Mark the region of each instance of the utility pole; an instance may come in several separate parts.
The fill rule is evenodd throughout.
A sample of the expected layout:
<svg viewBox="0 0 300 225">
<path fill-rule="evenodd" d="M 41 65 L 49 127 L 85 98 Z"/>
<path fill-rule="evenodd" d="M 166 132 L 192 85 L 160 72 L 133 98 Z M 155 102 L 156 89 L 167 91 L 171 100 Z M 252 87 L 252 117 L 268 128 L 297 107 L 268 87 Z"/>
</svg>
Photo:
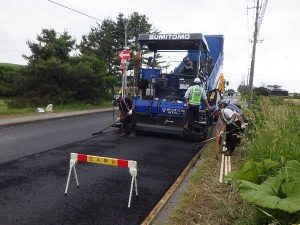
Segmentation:
<svg viewBox="0 0 300 225">
<path fill-rule="evenodd" d="M 127 60 L 125 60 L 124 65 L 124 67 L 122 79 L 122 97 L 124 97 L 127 93 L 128 89 L 127 91 Z M 124 47 L 126 51 L 127 49 L 127 32 L 128 22 L 125 22 L 125 45 Z"/>
<path fill-rule="evenodd" d="M 249 109 L 252 109 L 253 93 L 253 86 L 254 72 L 255 60 L 256 46 L 258 35 L 258 27 L 259 9 L 259 0 L 257 0 L 256 9 L 255 25 L 254 30 L 253 39 L 253 43 L 252 54 L 250 71 L 249 84 L 248 91 L 249 89 L 249 96 L 248 105 Z"/>
<path fill-rule="evenodd" d="M 127 50 L 127 32 L 128 22 L 126 22 L 125 25 L 125 50 Z"/>
</svg>

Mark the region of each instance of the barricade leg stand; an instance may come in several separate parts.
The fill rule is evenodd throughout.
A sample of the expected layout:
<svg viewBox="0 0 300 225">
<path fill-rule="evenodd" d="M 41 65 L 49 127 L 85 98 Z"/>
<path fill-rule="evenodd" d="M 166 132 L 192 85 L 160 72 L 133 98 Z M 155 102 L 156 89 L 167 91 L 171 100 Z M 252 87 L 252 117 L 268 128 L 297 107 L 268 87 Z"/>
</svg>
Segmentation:
<svg viewBox="0 0 300 225">
<path fill-rule="evenodd" d="M 74 172 L 74 173 L 76 181 L 77 186 L 79 189 L 79 183 L 76 170 L 75 165 L 76 167 L 77 161 L 77 154 L 71 153 L 70 166 L 69 173 L 68 175 L 67 182 L 65 190 L 65 196 L 67 193 L 69 184 L 72 170 L 73 168 Z"/>
<path fill-rule="evenodd" d="M 137 166 L 135 161 L 130 161 L 128 162 L 129 172 L 132 177 L 131 182 L 131 184 L 128 203 L 128 208 L 130 208 L 132 195 L 133 187 L 134 184 L 135 186 L 135 190 L 136 196 L 138 195 L 137 182 Z"/>
<path fill-rule="evenodd" d="M 79 183 L 78 179 L 75 165 L 73 167 L 76 183 L 78 188 L 79 188 Z"/>
<path fill-rule="evenodd" d="M 135 188 L 136 196 L 138 196 L 137 182 L 137 176 L 135 176 Z"/>
</svg>

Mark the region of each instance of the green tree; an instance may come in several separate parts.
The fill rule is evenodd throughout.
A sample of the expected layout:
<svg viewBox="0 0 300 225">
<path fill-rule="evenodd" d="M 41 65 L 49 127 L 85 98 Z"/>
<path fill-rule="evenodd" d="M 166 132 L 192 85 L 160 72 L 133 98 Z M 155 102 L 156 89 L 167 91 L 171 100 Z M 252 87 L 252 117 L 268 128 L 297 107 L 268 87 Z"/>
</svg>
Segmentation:
<svg viewBox="0 0 300 225">
<path fill-rule="evenodd" d="M 118 51 L 125 49 L 125 27 L 127 23 L 128 25 L 128 18 L 126 18 L 125 19 L 124 14 L 120 13 L 117 18 L 117 20 L 115 30 L 116 42 L 116 46 L 115 46 Z"/>
<path fill-rule="evenodd" d="M 87 35 L 83 35 L 82 40 L 78 47 L 80 51 L 83 55 L 95 55 L 100 59 L 106 62 L 107 71 L 110 73 L 112 71 L 112 67 L 111 62 L 115 59 L 116 55 L 116 40 L 115 29 L 116 25 L 115 22 L 109 19 L 105 19 L 102 23 L 102 24 L 97 23 L 97 27 L 91 29 L 91 32 Z"/>
<path fill-rule="evenodd" d="M 242 83 L 238 86 L 237 91 L 243 95 L 247 95 L 248 90 L 248 86 L 243 83 Z"/>
<path fill-rule="evenodd" d="M 129 45 L 131 50 L 135 51 L 139 51 L 139 45 L 138 40 L 139 34 L 144 33 L 157 33 L 158 31 L 153 28 L 152 29 L 152 24 L 150 24 L 148 20 L 150 20 L 145 16 L 147 15 L 141 15 L 137 12 L 134 12 L 129 16 L 128 21 L 128 39 Z"/>
<path fill-rule="evenodd" d="M 63 63 L 58 59 L 53 57 L 47 60 L 39 59 L 25 67 L 21 71 L 21 75 L 16 82 L 16 90 L 19 97 L 16 102 L 16 106 L 22 106 L 26 105 L 33 106 L 39 106 L 51 103 L 65 103 L 74 100 L 75 91 L 72 87 L 74 86 L 76 82 L 75 78 L 69 71 L 69 65 Z"/>
<path fill-rule="evenodd" d="M 116 69 L 120 62 L 116 59 L 117 51 L 124 49 L 125 45 L 125 24 L 127 24 L 128 48 L 133 51 L 139 51 L 138 42 L 138 35 L 142 33 L 152 32 L 152 24 L 148 23 L 148 19 L 145 15 L 141 15 L 134 11 L 127 19 L 121 12 L 117 17 L 115 22 L 109 19 L 105 19 L 101 24 L 97 24 L 97 27 L 92 28 L 90 33 L 86 35 L 83 35 L 82 40 L 78 47 L 80 51 L 83 55 L 88 54 L 94 54 L 98 57 L 105 61 L 107 66 L 107 70 L 109 74 L 116 74 Z M 130 68 L 132 65 L 132 61 L 129 66 Z"/>
<path fill-rule="evenodd" d="M 45 60 L 49 59 L 53 57 L 58 59 L 62 62 L 66 62 L 70 56 L 70 52 L 74 49 L 75 41 L 68 33 L 69 32 L 65 31 L 60 36 L 55 30 L 51 29 L 42 29 L 42 33 L 41 34 L 37 36 L 37 43 L 29 41 L 27 41 L 27 44 L 30 49 L 32 54 L 29 56 L 24 55 L 22 56 L 30 62 L 28 63 L 33 63 L 38 60 L 40 59 Z"/>
<path fill-rule="evenodd" d="M 8 64 L 0 63 L 0 96 L 3 97 L 8 97 L 13 96 L 15 95 L 14 82 L 16 78 L 19 74 L 19 71 L 22 66 L 14 64 Z"/>
<path fill-rule="evenodd" d="M 253 93 L 257 95 L 268 96 L 270 95 L 270 90 L 268 88 L 262 87 L 256 87 L 253 89 Z"/>
<path fill-rule="evenodd" d="M 60 104 L 71 103 L 77 101 L 81 101 L 89 103 L 96 103 L 98 102 L 107 95 L 106 82 L 106 75 L 104 63 L 95 57 L 89 56 L 77 56 L 69 59 L 69 62 L 65 63 L 62 62 L 58 59 L 53 57 L 47 60 L 40 59 L 22 69 L 22 74 L 16 83 L 16 88 L 19 98 L 15 101 L 12 102 L 12 106 L 42 106 L 50 103 L 55 104 Z"/>
<path fill-rule="evenodd" d="M 107 97 L 109 90 L 111 90 L 115 83 L 114 80 L 111 80 L 111 76 L 106 71 L 106 66 L 105 62 L 101 60 L 95 55 L 84 55 L 70 58 L 70 62 L 71 66 L 75 68 L 74 74 L 77 74 L 78 83 L 78 87 L 75 89 L 79 91 L 76 96 L 76 99 L 87 101 L 90 99 L 93 102 L 97 102 L 100 98 Z M 92 74 L 90 71 L 88 76 L 81 72 L 84 67 L 88 71 L 92 70 Z M 80 71 L 80 73 L 77 72 Z"/>
<path fill-rule="evenodd" d="M 33 55 L 26 57 L 29 61 L 28 65 L 21 69 L 20 74 L 15 83 L 15 88 L 18 98 L 11 102 L 11 106 L 23 106 L 27 105 L 34 106 L 42 106 L 50 103 L 57 104 L 69 103 L 76 101 L 82 101 L 91 103 L 95 103 L 101 100 L 101 98 L 106 96 L 111 86 L 111 82 L 108 78 L 106 64 L 102 59 L 91 53 L 86 55 L 76 56 L 70 57 L 70 51 L 73 49 L 74 41 L 66 32 L 60 36 L 53 30 L 42 29 L 42 34 L 38 36 L 38 43 L 29 42 L 27 43 Z"/>
</svg>

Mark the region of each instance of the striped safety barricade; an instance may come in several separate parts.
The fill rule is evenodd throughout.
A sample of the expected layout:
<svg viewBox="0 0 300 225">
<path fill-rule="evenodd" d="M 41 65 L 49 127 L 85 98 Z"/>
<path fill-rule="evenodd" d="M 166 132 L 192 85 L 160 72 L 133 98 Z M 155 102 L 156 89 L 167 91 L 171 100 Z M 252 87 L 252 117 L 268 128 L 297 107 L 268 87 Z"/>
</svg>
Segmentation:
<svg viewBox="0 0 300 225">
<path fill-rule="evenodd" d="M 73 169 L 77 187 L 79 187 L 79 183 L 76 170 L 76 164 L 79 162 L 93 163 L 106 165 L 120 167 L 129 169 L 129 172 L 132 177 L 131 182 L 130 191 L 129 195 L 128 208 L 130 208 L 132 195 L 133 185 L 135 185 L 135 190 L 136 196 L 138 195 L 137 182 L 137 161 L 119 159 L 113 158 L 104 157 L 75 153 L 71 153 L 70 162 L 70 167 L 65 190 L 65 194 L 67 194 L 71 174 L 72 170 Z"/>
</svg>

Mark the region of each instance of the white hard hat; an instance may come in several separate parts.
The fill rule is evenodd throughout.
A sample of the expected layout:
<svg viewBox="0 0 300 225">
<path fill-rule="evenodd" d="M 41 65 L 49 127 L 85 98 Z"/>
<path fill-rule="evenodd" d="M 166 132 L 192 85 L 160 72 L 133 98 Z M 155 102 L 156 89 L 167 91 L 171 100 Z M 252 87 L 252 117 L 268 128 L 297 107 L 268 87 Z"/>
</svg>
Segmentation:
<svg viewBox="0 0 300 225">
<path fill-rule="evenodd" d="M 195 78 L 194 81 L 194 83 L 201 83 L 200 79 L 199 78 Z"/>
<path fill-rule="evenodd" d="M 226 104 L 229 104 L 230 100 L 231 99 L 221 99 L 218 103 L 219 108 L 222 104 L 228 105 Z"/>
</svg>

